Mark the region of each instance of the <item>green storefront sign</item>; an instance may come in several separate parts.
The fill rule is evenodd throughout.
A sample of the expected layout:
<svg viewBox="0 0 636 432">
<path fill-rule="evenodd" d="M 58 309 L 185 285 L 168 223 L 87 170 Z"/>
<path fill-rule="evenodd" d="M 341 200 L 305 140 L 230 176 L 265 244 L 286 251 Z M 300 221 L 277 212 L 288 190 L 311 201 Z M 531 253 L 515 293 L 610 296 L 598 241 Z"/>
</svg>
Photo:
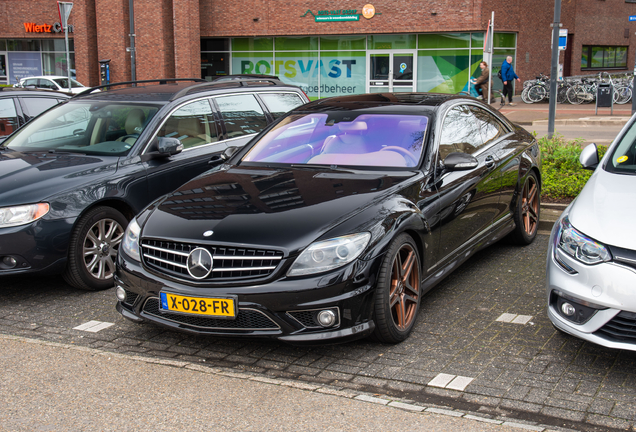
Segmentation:
<svg viewBox="0 0 636 432">
<path fill-rule="evenodd" d="M 315 15 L 311 10 L 307 10 L 301 18 L 306 16 L 309 14 L 314 17 L 315 22 L 329 22 L 352 21 L 359 21 L 361 15 L 368 19 L 372 18 L 376 14 L 375 9 L 372 5 L 366 5 L 362 13 L 358 13 L 357 9 L 326 10 L 318 11 Z"/>
<path fill-rule="evenodd" d="M 337 15 L 319 16 L 315 16 L 315 22 L 323 22 L 346 21 L 359 21 L 359 15 L 355 14 L 357 15 Z"/>
</svg>

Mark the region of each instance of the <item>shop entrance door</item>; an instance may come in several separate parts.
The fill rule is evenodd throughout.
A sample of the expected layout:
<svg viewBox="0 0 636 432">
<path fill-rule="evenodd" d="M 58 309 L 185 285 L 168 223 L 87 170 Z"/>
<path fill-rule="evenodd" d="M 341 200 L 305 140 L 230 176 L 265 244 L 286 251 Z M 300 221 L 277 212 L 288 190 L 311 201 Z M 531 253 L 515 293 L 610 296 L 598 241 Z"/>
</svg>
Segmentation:
<svg viewBox="0 0 636 432">
<path fill-rule="evenodd" d="M 381 51 L 367 52 L 368 75 L 367 84 L 367 92 L 371 93 L 390 92 L 415 92 L 416 66 L 416 51 Z"/>
</svg>

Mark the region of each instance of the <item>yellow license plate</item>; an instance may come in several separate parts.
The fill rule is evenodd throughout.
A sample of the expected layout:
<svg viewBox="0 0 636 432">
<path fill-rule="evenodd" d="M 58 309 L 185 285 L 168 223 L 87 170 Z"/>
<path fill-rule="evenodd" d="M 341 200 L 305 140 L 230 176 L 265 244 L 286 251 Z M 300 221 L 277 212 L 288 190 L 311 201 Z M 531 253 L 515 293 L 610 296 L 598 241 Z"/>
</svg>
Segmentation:
<svg viewBox="0 0 636 432">
<path fill-rule="evenodd" d="M 235 298 L 219 298 L 197 297 L 183 296 L 164 292 L 160 292 L 160 310 L 166 311 L 208 316 L 227 317 L 236 318 Z"/>
</svg>

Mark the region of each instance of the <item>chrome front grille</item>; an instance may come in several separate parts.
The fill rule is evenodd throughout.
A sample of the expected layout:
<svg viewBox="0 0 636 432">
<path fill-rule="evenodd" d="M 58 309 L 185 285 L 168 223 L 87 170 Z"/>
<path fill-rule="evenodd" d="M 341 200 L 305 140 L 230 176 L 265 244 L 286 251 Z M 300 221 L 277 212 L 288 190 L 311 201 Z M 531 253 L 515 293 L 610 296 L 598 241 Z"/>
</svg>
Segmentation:
<svg viewBox="0 0 636 432">
<path fill-rule="evenodd" d="M 205 316 L 189 315 L 165 312 L 159 311 L 159 298 L 149 298 L 143 306 L 144 313 L 161 319 L 203 329 L 214 330 L 231 330 L 254 331 L 267 331 L 280 330 L 280 327 L 270 318 L 264 313 L 256 309 L 244 308 L 239 308 L 237 316 L 234 320 L 210 318 Z"/>
<path fill-rule="evenodd" d="M 282 252 L 273 250 L 225 247 L 212 245 L 199 245 L 193 244 L 144 239 L 141 244 L 143 261 L 148 267 L 180 278 L 201 281 L 192 277 L 188 271 L 187 265 L 188 257 L 191 251 L 198 247 L 206 248 L 213 257 L 213 267 L 209 276 L 202 281 L 216 281 L 259 278 L 268 276 L 274 272 L 283 258 Z"/>
</svg>

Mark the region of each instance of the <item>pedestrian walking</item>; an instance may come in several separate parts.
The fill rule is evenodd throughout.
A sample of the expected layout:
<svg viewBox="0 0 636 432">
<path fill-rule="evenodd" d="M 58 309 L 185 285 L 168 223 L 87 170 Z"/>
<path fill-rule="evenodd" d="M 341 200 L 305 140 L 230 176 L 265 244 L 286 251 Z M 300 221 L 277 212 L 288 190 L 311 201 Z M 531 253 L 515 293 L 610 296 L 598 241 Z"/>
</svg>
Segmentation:
<svg viewBox="0 0 636 432">
<path fill-rule="evenodd" d="M 487 100 L 488 89 L 490 77 L 489 76 L 489 71 L 487 63 L 483 61 L 478 65 L 481 69 L 481 75 L 477 79 L 473 79 L 472 82 L 475 86 L 479 95 L 485 100 Z"/>
<path fill-rule="evenodd" d="M 513 82 L 515 79 L 520 83 L 521 81 L 513 69 L 512 64 L 513 57 L 508 55 L 506 59 L 503 63 L 501 69 L 501 77 L 503 84 L 503 94 L 501 103 L 505 105 L 505 100 L 506 94 L 508 97 L 508 105 L 514 106 L 513 99 Z"/>
</svg>

